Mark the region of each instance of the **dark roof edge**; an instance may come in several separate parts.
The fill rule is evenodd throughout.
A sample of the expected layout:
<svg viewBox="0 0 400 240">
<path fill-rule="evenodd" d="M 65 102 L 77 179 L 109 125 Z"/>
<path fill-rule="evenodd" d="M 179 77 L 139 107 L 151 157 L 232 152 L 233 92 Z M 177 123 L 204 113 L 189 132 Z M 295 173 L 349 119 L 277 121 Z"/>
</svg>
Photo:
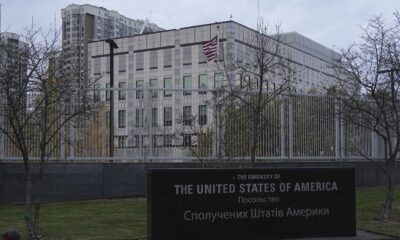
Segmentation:
<svg viewBox="0 0 400 240">
<path fill-rule="evenodd" d="M 152 32 L 142 33 L 144 34 L 136 34 L 127 36 L 112 38 L 113 40 L 117 39 L 130 38 L 130 37 L 143 36 L 151 34 L 162 33 L 166 32 L 180 30 L 178 29 L 171 29 L 167 30 L 164 30 Z M 107 39 L 102 39 L 104 40 L 100 40 L 88 41 L 88 43 L 102 42 L 106 40 Z"/>
<path fill-rule="evenodd" d="M 123 37 L 113 38 L 114 39 L 119 39 L 132 37 L 139 36 L 147 35 L 151 34 L 167 32 L 172 31 L 176 31 L 186 29 L 199 27 L 213 25 L 231 23 L 237 24 L 238 25 L 249 30 L 256 32 L 256 30 L 237 22 L 232 20 L 227 20 L 229 21 L 224 21 L 197 25 L 185 27 L 177 29 L 173 29 L 160 31 L 152 32 L 141 34 L 137 34 Z M 317 58 L 323 60 L 317 56 L 313 54 L 308 53 L 290 44 L 283 41 L 280 41 L 280 43 L 288 46 L 302 52 L 313 56 Z M 335 53 L 336 54 L 340 54 L 335 51 L 335 50 L 324 45 L 312 39 L 305 36 L 300 33 L 296 32 L 304 37 L 309 39 L 316 43 L 317 43 Z M 101 42 L 105 40 L 97 40 L 95 41 L 88 41 L 88 43 Z M 268 37 L 277 40 L 272 36 L 268 35 L 264 35 Z M 281 33 L 284 34 L 286 33 Z"/>
<path fill-rule="evenodd" d="M 235 23 L 252 30 L 254 31 L 256 31 L 243 25 L 234 21 L 230 20 L 228 21 L 216 22 L 212 23 L 197 25 L 190 26 L 176 29 L 171 29 L 159 31 L 151 32 L 140 34 L 136 34 L 127 36 L 112 38 L 113 39 L 117 39 L 128 38 L 137 36 L 141 36 L 158 33 L 162 33 L 171 31 L 175 31 L 192 28 L 206 26 L 210 25 L 223 24 L 231 22 Z M 88 43 L 90 43 L 101 42 L 105 40 L 104 38 L 104 40 L 100 40 L 88 41 Z"/>
</svg>

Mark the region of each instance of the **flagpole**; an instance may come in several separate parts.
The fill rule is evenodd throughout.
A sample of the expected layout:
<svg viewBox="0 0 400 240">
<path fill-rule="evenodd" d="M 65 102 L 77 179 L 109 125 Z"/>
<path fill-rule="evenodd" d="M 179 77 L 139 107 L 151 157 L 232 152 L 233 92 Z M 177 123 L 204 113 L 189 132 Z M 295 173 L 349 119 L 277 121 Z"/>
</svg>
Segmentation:
<svg viewBox="0 0 400 240">
<path fill-rule="evenodd" d="M 217 61 L 217 59 L 220 53 L 220 41 L 219 37 L 220 31 L 220 27 L 221 26 L 217 25 L 217 58 L 216 56 L 215 61 Z"/>
<path fill-rule="evenodd" d="M 217 97 L 218 96 L 220 95 L 219 91 L 220 91 L 219 87 L 223 84 L 219 82 L 218 83 L 217 84 L 217 79 L 215 79 L 215 72 L 214 75 L 215 86 L 217 89 L 217 93 L 215 97 L 215 127 L 215 142 L 216 140 L 215 153 L 216 157 L 219 161 L 222 157 L 222 129 L 221 108 L 221 104 L 218 104 Z M 220 71 L 220 67 L 219 63 L 218 58 L 220 58 L 221 51 L 220 46 L 220 27 L 221 26 L 217 25 L 217 54 L 214 61 L 216 62 L 217 67 L 218 71 Z M 218 81 L 222 80 L 218 79 Z"/>
<path fill-rule="evenodd" d="M 217 161 L 220 160 L 219 149 L 220 148 L 219 144 L 218 117 L 218 112 L 217 95 L 215 91 L 213 91 L 213 98 L 212 96 L 214 108 L 213 112 L 212 133 L 212 150 L 211 154 L 213 158 Z M 217 50 L 216 55 L 213 62 L 218 64 L 217 59 L 220 51 L 219 50 L 220 45 L 219 44 L 219 25 L 217 25 L 217 34 L 216 38 L 217 46 Z M 216 89 L 217 85 L 215 77 L 215 71 L 214 73 L 214 90 Z"/>
</svg>

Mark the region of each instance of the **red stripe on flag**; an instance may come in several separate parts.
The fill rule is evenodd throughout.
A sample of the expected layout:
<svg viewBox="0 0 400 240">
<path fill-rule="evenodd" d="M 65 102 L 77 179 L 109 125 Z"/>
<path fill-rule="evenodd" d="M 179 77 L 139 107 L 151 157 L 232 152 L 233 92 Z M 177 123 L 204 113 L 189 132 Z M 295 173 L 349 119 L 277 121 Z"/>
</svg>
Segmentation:
<svg viewBox="0 0 400 240">
<path fill-rule="evenodd" d="M 216 58 L 218 50 L 218 39 L 216 35 L 215 37 L 208 41 L 203 44 L 203 52 L 206 56 L 208 61 L 210 61 Z"/>
</svg>

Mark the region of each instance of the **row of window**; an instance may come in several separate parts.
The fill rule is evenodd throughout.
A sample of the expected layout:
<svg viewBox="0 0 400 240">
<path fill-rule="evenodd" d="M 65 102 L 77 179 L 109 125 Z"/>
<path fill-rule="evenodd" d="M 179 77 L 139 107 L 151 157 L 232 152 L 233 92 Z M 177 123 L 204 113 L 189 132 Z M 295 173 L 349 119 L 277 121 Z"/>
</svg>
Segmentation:
<svg viewBox="0 0 400 240">
<path fill-rule="evenodd" d="M 182 137 L 182 141 L 178 143 L 178 142 L 174 145 L 172 140 L 176 137 L 172 134 L 166 134 L 162 135 L 152 135 L 151 142 L 147 143 L 146 144 L 145 138 L 149 137 L 146 135 L 134 135 L 133 138 L 133 142 L 129 142 L 127 145 L 127 141 L 128 137 L 126 136 L 118 136 L 118 147 L 120 148 L 133 147 L 133 148 L 153 146 L 154 147 L 166 147 L 181 146 L 188 147 L 192 146 L 192 134 L 184 134 L 180 137 Z"/>
<path fill-rule="evenodd" d="M 184 66 L 193 64 L 192 63 L 192 46 L 185 46 L 187 47 L 182 47 L 182 63 Z M 171 48 L 163 50 L 163 64 L 164 68 L 172 67 L 173 63 L 173 53 L 172 55 L 173 49 Z M 149 51 L 149 68 L 152 69 L 157 69 L 158 67 L 158 63 L 159 51 L 157 50 L 151 50 L 153 51 Z M 144 69 L 144 52 L 139 52 L 135 54 L 136 58 L 136 71 L 140 71 Z M 199 64 L 206 63 L 207 61 L 205 54 L 204 56 L 202 45 L 198 45 L 197 47 L 198 55 L 198 62 Z"/>
<path fill-rule="evenodd" d="M 185 66 L 192 64 L 192 46 L 183 47 L 182 54 L 182 64 Z M 168 68 L 172 67 L 173 63 L 173 53 L 172 55 L 173 49 L 169 48 L 163 51 L 163 64 L 164 68 Z M 148 61 L 150 69 L 157 69 L 158 65 L 159 51 L 157 50 L 149 51 L 149 57 Z M 135 52 L 136 64 L 136 71 L 140 71 L 144 70 L 144 62 L 145 58 L 144 56 L 145 52 Z M 126 71 L 127 60 L 126 59 L 127 55 L 119 55 L 118 58 L 118 69 L 120 73 Z M 101 59 L 96 57 L 93 61 L 93 73 L 96 75 L 101 73 Z M 207 59 L 203 52 L 202 45 L 198 45 L 198 63 L 202 64 L 207 62 Z M 106 57 L 106 72 L 110 72 L 109 65 L 109 57 Z"/>
<path fill-rule="evenodd" d="M 199 74 L 198 77 L 198 89 L 208 89 L 208 83 L 207 74 Z M 183 77 L 183 89 L 193 89 L 193 84 L 192 75 L 188 75 Z M 216 73 L 214 77 L 214 87 L 219 87 L 223 80 L 223 73 Z M 164 79 L 163 84 L 163 89 L 173 89 L 173 84 L 171 76 Z M 101 98 L 100 89 L 101 84 L 96 84 L 95 86 L 94 99 L 99 102 Z M 118 100 L 126 100 L 126 91 L 122 90 L 118 90 Z M 149 86 L 151 88 L 158 88 L 158 79 L 150 79 Z M 144 96 L 144 90 L 136 90 L 136 99 L 142 99 Z M 136 88 L 144 88 L 144 80 L 136 80 Z M 163 97 L 172 97 L 174 91 L 164 91 Z M 126 87 L 126 82 L 118 82 L 118 88 L 122 89 Z M 159 91 L 155 90 L 151 93 L 153 98 L 158 98 L 158 92 Z M 192 91 L 188 90 L 189 91 L 183 91 L 183 95 L 187 96 L 192 94 Z M 110 91 L 106 91 L 106 101 L 110 100 Z M 197 93 L 201 95 L 208 93 L 205 91 L 200 91 Z M 106 88 L 110 88 L 110 84 L 106 82 Z"/>
<path fill-rule="evenodd" d="M 188 126 L 192 125 L 194 118 L 192 114 L 192 106 L 183 106 L 182 124 Z M 199 125 L 207 125 L 207 105 L 198 105 L 198 118 L 197 120 Z M 172 107 L 163 107 L 163 126 L 172 126 L 173 120 Z M 136 109 L 135 114 L 135 127 L 144 127 L 144 109 Z M 126 128 L 126 110 L 118 110 L 118 128 Z M 154 127 L 158 126 L 158 108 L 152 108 L 151 113 L 151 125 Z"/>
</svg>

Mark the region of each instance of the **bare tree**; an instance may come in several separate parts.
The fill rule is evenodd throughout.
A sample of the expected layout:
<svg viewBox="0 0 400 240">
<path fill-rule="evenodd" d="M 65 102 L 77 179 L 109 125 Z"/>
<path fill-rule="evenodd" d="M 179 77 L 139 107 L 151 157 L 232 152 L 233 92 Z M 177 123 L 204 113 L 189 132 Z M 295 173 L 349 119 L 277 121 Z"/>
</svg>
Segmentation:
<svg viewBox="0 0 400 240">
<path fill-rule="evenodd" d="M 267 129 L 279 129 L 279 126 L 273 126 L 277 117 L 275 110 L 280 101 L 286 101 L 286 99 L 277 97 L 283 94 L 290 94 L 290 83 L 294 73 L 290 63 L 290 56 L 286 55 L 288 46 L 283 42 L 279 24 L 272 30 L 261 24 L 257 31 L 248 30 L 250 34 L 242 41 L 228 42 L 220 42 L 218 55 L 215 60 L 216 64 L 211 65 L 211 70 L 214 75 L 214 88 L 210 91 L 209 98 L 202 103 L 214 114 L 205 127 L 199 124 L 201 116 L 191 116 L 191 124 L 185 124 L 185 114 L 183 114 L 182 129 L 178 130 L 177 134 L 183 141 L 183 147 L 187 149 L 185 138 L 190 139 L 195 136 L 190 144 L 191 154 L 203 162 L 208 158 L 212 159 L 216 158 L 218 163 L 229 164 L 233 160 L 250 155 L 251 163 L 256 163 L 256 155 L 262 151 L 260 141 L 260 133 Z M 246 142 L 247 146 L 237 144 L 237 140 Z M 224 32 L 220 38 L 225 38 Z"/>
<path fill-rule="evenodd" d="M 355 43 L 342 53 L 342 57 L 334 66 L 338 80 L 338 85 L 335 90 L 330 93 L 337 96 L 341 105 L 337 113 L 343 120 L 356 127 L 361 127 L 369 130 L 376 134 L 384 142 L 384 164 L 376 164 L 386 176 L 386 193 L 382 209 L 382 220 L 386 221 L 390 219 L 394 197 L 394 189 L 393 174 L 396 163 L 396 158 L 400 150 L 400 100 L 399 96 L 400 84 L 400 34 L 400 18 L 398 13 L 395 13 L 396 19 L 392 25 L 388 25 L 382 17 L 374 17 L 369 20 L 367 25 L 363 30 L 363 34 L 359 43 Z M 358 153 L 370 160 L 375 161 L 368 150 L 364 148 L 357 148 Z"/>
<path fill-rule="evenodd" d="M 25 195 L 25 221 L 29 239 L 38 239 L 43 174 L 46 164 L 50 158 L 57 158 L 57 152 L 61 141 L 60 130 L 73 119 L 87 118 L 96 107 L 96 103 L 90 100 L 92 94 L 88 91 L 93 84 L 88 81 L 83 85 L 63 76 L 72 76 L 76 70 L 80 73 L 80 69 L 72 69 L 67 75 L 53 68 L 52 61 L 54 55 L 58 50 L 59 32 L 50 30 L 47 34 L 33 26 L 19 39 L 9 39 L 2 35 L 0 43 L 1 54 L 0 75 L 0 94 L 2 98 L 0 105 L 0 131 L 6 138 L 18 151 L 23 161 L 26 176 Z"/>
<path fill-rule="evenodd" d="M 257 31 L 253 31 L 247 40 L 247 44 L 238 43 L 236 55 L 233 53 L 234 49 L 230 49 L 230 45 L 226 47 L 226 59 L 223 63 L 227 82 L 217 90 L 216 97 L 218 104 L 224 106 L 222 111 L 228 110 L 231 114 L 235 112 L 240 115 L 248 115 L 249 119 L 243 127 L 248 133 L 250 159 L 252 163 L 256 163 L 256 156 L 259 143 L 260 131 L 266 127 L 271 121 L 271 117 L 266 110 L 268 106 L 278 99 L 278 95 L 290 92 L 290 81 L 294 73 L 290 65 L 289 57 L 284 55 L 284 51 L 285 45 L 282 41 L 282 36 L 280 32 L 280 25 L 276 25 L 272 31 L 268 26 L 260 25 Z"/>
</svg>

